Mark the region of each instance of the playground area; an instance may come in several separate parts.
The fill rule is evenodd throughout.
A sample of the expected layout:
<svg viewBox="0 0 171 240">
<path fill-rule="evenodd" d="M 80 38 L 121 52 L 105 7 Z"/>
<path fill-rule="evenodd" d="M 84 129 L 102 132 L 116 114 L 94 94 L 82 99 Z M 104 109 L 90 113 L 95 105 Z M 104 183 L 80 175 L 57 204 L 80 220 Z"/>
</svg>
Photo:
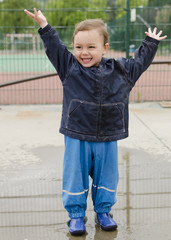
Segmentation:
<svg viewBox="0 0 171 240">
<path fill-rule="evenodd" d="M 1 105 L 0 116 L 1 121 L 0 128 L 1 135 L 0 142 L 0 186 L 1 190 L 0 197 L 0 235 L 2 240 L 54 240 L 58 239 L 63 240 L 112 240 L 116 239 L 121 240 L 170 240 L 171 232 L 170 230 L 171 218 L 171 137 L 170 132 L 171 128 L 170 124 L 171 120 L 170 108 L 163 108 L 159 103 L 136 103 L 130 104 L 130 138 L 118 142 L 119 146 L 119 170 L 120 178 L 117 193 L 117 202 L 112 211 L 115 220 L 118 224 L 118 230 L 113 232 L 104 232 L 94 222 L 94 213 L 91 198 L 91 193 L 89 193 L 87 214 L 88 220 L 86 225 L 87 231 L 85 236 L 76 238 L 69 235 L 66 223 L 68 216 L 62 205 L 62 167 L 64 148 L 64 144 L 63 135 L 59 134 L 58 130 L 60 123 L 61 109 L 61 105 Z"/>
<path fill-rule="evenodd" d="M 0 154 L 0 240 L 7 240 L 144 240 L 171 240 L 171 86 L 171 5 L 170 0 L 161 1 L 125 0 L 84 0 L 80 1 L 76 0 L 48 0 L 12 1 L 0 0 Z M 129 58 L 134 56 L 134 52 L 144 38 L 148 27 L 152 29 L 157 26 L 158 32 L 161 28 L 168 38 L 161 41 L 152 65 L 140 78 L 131 92 L 129 108 L 130 112 L 129 121 L 130 129 L 128 138 L 118 142 L 119 176 L 119 183 L 117 191 L 117 202 L 111 211 L 118 226 L 118 230 L 110 232 L 104 232 L 95 223 L 95 215 L 91 198 L 91 178 L 89 184 L 88 205 L 86 213 L 88 220 L 86 224 L 86 235 L 79 237 L 72 237 L 65 222 L 69 219 L 62 203 L 62 179 L 64 144 L 63 135 L 58 133 L 62 110 L 63 91 L 61 82 L 58 75 L 45 54 L 44 47 L 38 33 L 39 26 L 26 16 L 23 10 L 33 11 L 33 7 L 41 10 L 51 24 L 57 31 L 61 39 L 71 52 L 71 40 L 75 24 L 88 18 L 100 18 L 104 20 L 110 35 L 110 48 L 108 53 L 105 57 L 117 59 L 121 57 Z"/>
</svg>

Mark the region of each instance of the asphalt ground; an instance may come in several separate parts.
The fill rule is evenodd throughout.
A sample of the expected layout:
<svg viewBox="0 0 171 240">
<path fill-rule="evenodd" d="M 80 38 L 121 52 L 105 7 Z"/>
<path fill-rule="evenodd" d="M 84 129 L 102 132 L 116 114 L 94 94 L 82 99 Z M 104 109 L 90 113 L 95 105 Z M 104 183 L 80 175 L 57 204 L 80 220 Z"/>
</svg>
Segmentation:
<svg viewBox="0 0 171 240">
<path fill-rule="evenodd" d="M 86 235 L 82 237 L 72 237 L 68 232 L 68 228 L 65 222 L 68 218 L 67 214 L 62 205 L 62 167 L 64 148 L 63 136 L 58 131 L 60 123 L 61 109 L 61 105 L 0 105 L 0 112 L 0 219 L 0 240 L 64 240 L 62 239 L 110 240 L 116 239 L 121 240 L 171 240 L 171 108 L 163 108 L 159 103 L 151 102 L 144 103 L 130 103 L 130 134 L 129 138 L 118 142 L 119 150 L 119 169 L 120 177 L 117 194 L 118 201 L 112 210 L 115 220 L 118 224 L 118 230 L 113 232 L 104 232 L 95 224 L 93 207 L 90 194 L 88 197 L 88 204 L 87 213 L 88 221 L 86 225 L 87 231 Z"/>
</svg>

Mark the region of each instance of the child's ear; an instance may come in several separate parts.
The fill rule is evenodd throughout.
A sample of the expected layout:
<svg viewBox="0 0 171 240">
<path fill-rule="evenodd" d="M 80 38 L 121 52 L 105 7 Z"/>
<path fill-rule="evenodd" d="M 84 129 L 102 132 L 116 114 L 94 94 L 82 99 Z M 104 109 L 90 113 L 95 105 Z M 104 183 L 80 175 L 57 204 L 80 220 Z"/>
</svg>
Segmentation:
<svg viewBox="0 0 171 240">
<path fill-rule="evenodd" d="M 103 54 L 106 54 L 109 48 L 109 43 L 107 43 L 104 45 L 104 49 Z"/>
</svg>

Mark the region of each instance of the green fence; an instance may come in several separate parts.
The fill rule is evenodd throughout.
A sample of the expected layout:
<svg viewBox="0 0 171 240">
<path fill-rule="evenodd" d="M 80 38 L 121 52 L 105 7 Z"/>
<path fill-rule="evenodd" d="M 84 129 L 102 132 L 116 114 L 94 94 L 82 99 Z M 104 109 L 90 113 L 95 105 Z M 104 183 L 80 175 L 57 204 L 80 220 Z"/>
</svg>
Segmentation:
<svg viewBox="0 0 171 240">
<path fill-rule="evenodd" d="M 60 37 L 72 52 L 71 41 L 72 33 L 76 23 L 87 18 L 101 18 L 106 22 L 110 36 L 110 50 L 106 57 L 118 58 L 121 57 L 131 57 L 136 47 L 138 47 L 145 35 L 144 33 L 148 27 L 162 29 L 168 37 L 160 43 L 159 49 L 154 60 L 157 64 L 152 65 L 146 73 L 144 73 L 132 92 L 130 98 L 133 101 L 154 101 L 171 100 L 171 25 L 171 0 L 166 1 L 152 0 L 108 0 L 104 1 L 100 0 L 54 0 L 34 1 L 32 0 L 26 1 L 11 0 L 5 1 L 0 0 L 0 84 L 24 79 L 35 78 L 39 76 L 38 80 L 26 82 L 11 86 L 0 88 L 0 104 L 23 103 L 56 103 L 62 101 L 62 87 L 59 78 L 52 76 L 48 78 L 47 75 L 56 72 L 45 55 L 43 46 L 37 31 L 39 26 L 26 16 L 23 10 L 26 8 L 32 11 L 34 6 L 42 10 L 48 21 L 57 31 Z M 44 78 L 40 79 L 40 75 L 47 76 Z"/>
</svg>

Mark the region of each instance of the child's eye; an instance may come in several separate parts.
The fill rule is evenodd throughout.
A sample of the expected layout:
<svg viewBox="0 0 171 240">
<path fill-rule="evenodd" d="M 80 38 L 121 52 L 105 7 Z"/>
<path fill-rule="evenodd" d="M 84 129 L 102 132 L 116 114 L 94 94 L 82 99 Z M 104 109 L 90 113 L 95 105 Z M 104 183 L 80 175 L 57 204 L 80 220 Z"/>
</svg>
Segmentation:
<svg viewBox="0 0 171 240">
<path fill-rule="evenodd" d="M 76 49 L 81 49 L 81 46 L 76 46 Z"/>
<path fill-rule="evenodd" d="M 89 46 L 89 48 L 95 48 L 95 46 Z"/>
</svg>

